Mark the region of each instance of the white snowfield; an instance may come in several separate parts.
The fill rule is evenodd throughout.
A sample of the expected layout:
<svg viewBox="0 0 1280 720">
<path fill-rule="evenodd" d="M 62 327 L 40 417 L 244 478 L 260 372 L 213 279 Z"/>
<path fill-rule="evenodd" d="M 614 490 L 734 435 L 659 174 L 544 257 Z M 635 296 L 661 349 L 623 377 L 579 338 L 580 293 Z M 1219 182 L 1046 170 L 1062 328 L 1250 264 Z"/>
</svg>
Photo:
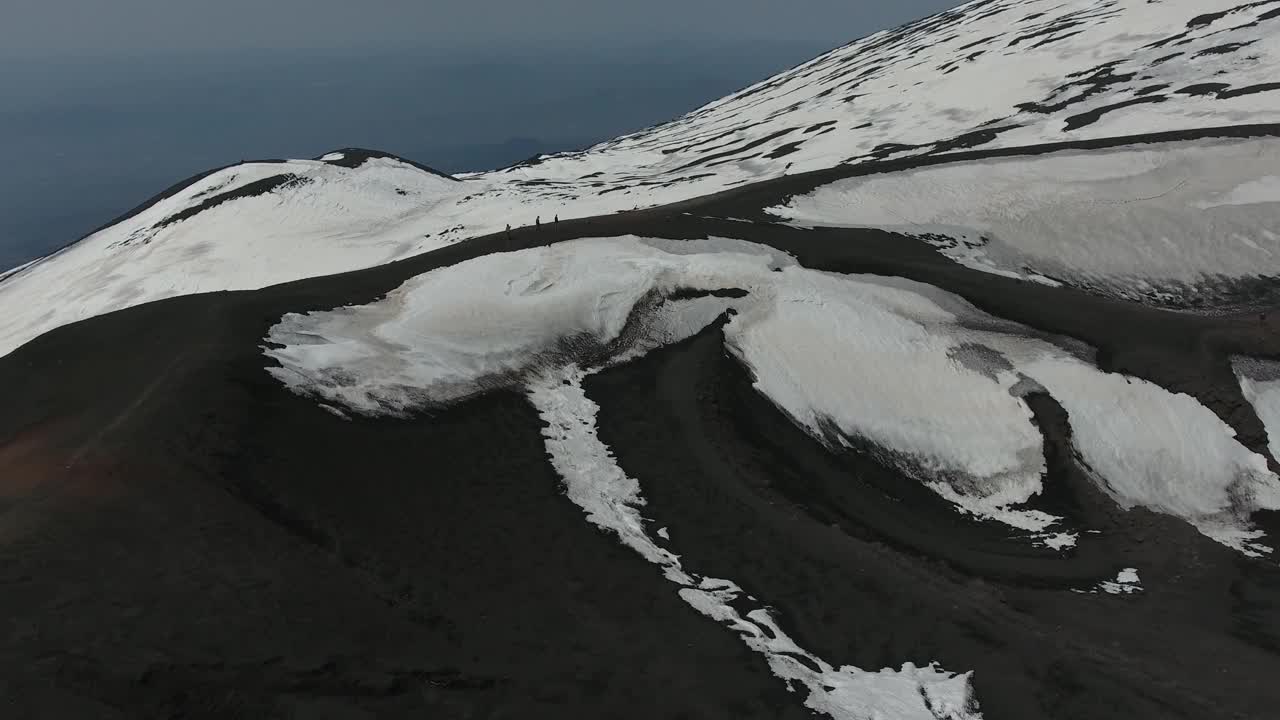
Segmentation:
<svg viewBox="0 0 1280 720">
<path fill-rule="evenodd" d="M 286 317 L 269 331 L 271 372 L 287 386 L 346 412 L 400 415 L 501 387 L 519 386 L 549 370 L 572 364 L 616 362 L 693 334 L 730 307 L 737 311 L 724 329 L 729 350 L 755 374 L 756 387 L 816 438 L 830 445 L 859 443 L 974 516 L 1011 525 L 1033 541 L 1060 548 L 1073 538 L 1058 518 L 1019 507 L 1040 491 L 1044 462 L 1041 437 L 1021 394 L 1045 390 L 1068 410 L 1076 449 L 1104 491 L 1123 507 L 1140 506 L 1183 518 L 1214 539 L 1249 555 L 1270 552 L 1248 519 L 1255 509 L 1280 509 L 1280 482 L 1260 456 L 1235 441 L 1234 431 L 1195 399 L 1135 378 L 1107 373 L 1062 347 L 1025 336 L 1023 327 L 985 315 L 952 294 L 912 281 L 866 276 L 844 276 L 808 270 L 767 247 L 726 239 L 687 243 L 629 238 L 572 241 L 545 248 L 485 256 L 415 277 L 377 303 Z M 744 289 L 748 296 L 663 300 L 678 289 L 709 290 Z"/>
<path fill-rule="evenodd" d="M 251 288 L 379 264 L 463 239 L 558 216 L 566 219 L 672 203 L 755 181 L 850 162 L 1152 132 L 1280 121 L 1280 0 L 1244 3 L 1219 0 L 979 0 L 922 21 L 868 36 L 677 119 L 579 152 L 559 154 L 503 171 L 469 174 L 458 184 L 385 158 L 347 171 L 338 152 L 317 161 L 244 165 L 219 172 L 156 207 L 14 274 L 0 284 L 0 356 L 53 327 L 140 303 L 193 292 Z M 254 198 L 236 199 L 160 228 L 166 218 L 250 181 L 290 173 L 309 179 L 306 184 L 282 185 Z M 1274 183 L 1240 188 L 1241 197 L 1275 198 Z"/>
<path fill-rule="evenodd" d="M 1268 448 L 1274 457 L 1280 457 L 1280 362 L 1246 357 L 1233 358 L 1233 365 L 1245 399 L 1250 402 L 1259 418 L 1263 422 L 1268 438 Z"/>
<path fill-rule="evenodd" d="M 1280 138 L 1173 143 L 1107 150 L 1073 151 L 934 166 L 840 180 L 769 211 L 800 225 L 876 227 L 929 238 L 947 255 L 971 268 L 1045 282 L 1045 276 L 1132 299 L 1173 299 L 1209 282 L 1280 275 Z"/>
</svg>

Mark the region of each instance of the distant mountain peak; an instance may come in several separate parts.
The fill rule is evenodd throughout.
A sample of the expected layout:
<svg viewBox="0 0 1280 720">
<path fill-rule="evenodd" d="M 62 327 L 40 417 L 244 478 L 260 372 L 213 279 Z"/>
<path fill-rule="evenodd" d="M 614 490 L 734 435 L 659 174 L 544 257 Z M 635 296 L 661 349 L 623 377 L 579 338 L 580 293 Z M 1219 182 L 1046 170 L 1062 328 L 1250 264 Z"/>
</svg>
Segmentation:
<svg viewBox="0 0 1280 720">
<path fill-rule="evenodd" d="M 348 147 L 330 152 L 316 159 L 336 166 L 356 169 L 368 161 L 376 159 L 386 159 L 412 166 L 420 170 L 451 180 L 457 180 L 452 175 L 412 160 L 381 151 L 361 148 Z"/>
</svg>

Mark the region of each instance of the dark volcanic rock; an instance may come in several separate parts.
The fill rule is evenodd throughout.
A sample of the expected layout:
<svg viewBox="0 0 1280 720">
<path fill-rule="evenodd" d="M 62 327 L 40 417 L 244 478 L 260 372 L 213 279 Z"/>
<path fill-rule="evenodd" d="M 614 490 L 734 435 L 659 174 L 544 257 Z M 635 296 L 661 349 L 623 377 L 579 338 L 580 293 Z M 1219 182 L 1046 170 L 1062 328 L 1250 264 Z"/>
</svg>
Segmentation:
<svg viewBox="0 0 1280 720">
<path fill-rule="evenodd" d="M 432 717 L 802 718 L 803 690 L 793 694 L 733 632 L 686 606 L 660 571 L 584 520 L 548 462 L 537 415 L 522 395 L 503 391 L 409 419 L 345 420 L 284 388 L 266 372 L 261 338 L 283 314 L 369 302 L 421 272 L 478 256 L 583 237 L 739 238 L 772 245 L 814 269 L 897 275 L 944 287 L 985 311 L 1097 347 L 1099 364 L 1193 395 L 1230 424 L 1248 447 L 1266 453 L 1266 435 L 1231 374 L 1230 355 L 1280 356 L 1280 340 L 1250 316 L 1198 316 L 975 272 L 908 237 L 859 229 L 812 230 L 714 217 L 761 219 L 762 209 L 840 177 L 911 165 L 893 162 L 790 177 L 664 208 L 558 223 L 475 239 L 398 263 L 249 292 L 210 293 L 147 304 L 56 329 L 0 360 L 0 609 L 9 627 L 0 654 L 0 705 L 21 718 Z M 714 329 L 591 378 L 586 393 L 601 406 L 599 434 L 645 491 L 647 520 L 670 531 L 671 547 L 698 572 L 732 579 L 773 608 L 783 630 L 826 659 L 871 669 L 932 661 L 972 675 L 985 718 L 1270 718 L 1279 704 L 1280 574 L 1273 561 L 1244 559 L 1173 518 L 1119 508 L 1090 482 L 1072 451 L 1062 406 L 1045 394 L 1026 398 L 1045 440 L 1049 469 L 1042 504 L 1091 534 L 1064 558 L 958 514 L 866 447 L 833 454 L 759 396 Z M 1144 593 L 1124 598 L 1079 591 L 1127 566 L 1141 567 Z M 954 153 L 955 158 L 1009 155 L 1007 151 Z"/>
</svg>

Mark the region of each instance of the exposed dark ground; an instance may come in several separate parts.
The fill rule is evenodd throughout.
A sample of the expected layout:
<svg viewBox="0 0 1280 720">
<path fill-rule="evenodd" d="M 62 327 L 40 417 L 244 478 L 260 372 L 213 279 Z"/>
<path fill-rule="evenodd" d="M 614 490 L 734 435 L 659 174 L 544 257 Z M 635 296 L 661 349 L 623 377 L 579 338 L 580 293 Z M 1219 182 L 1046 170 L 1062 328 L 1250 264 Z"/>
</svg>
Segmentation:
<svg viewBox="0 0 1280 720">
<path fill-rule="evenodd" d="M 1231 352 L 1280 358 L 1280 334 L 1260 325 L 1254 312 L 1205 318 L 970 271 L 912 240 L 875 231 L 807 230 L 713 218 L 741 217 L 851 169 L 788 178 L 666 208 L 561 223 L 477 239 L 392 265 L 254 291 L 183 296 L 56 329 L 0 360 L 0 638 L 0 709 L 14 718 L 567 718 L 787 718 L 808 716 L 801 703 L 736 636 L 685 605 L 657 569 L 586 522 L 546 460 L 537 415 L 517 393 L 498 393 L 411 420 L 342 420 L 286 390 L 264 371 L 261 338 L 281 314 L 372 300 L 415 274 L 482 254 L 583 237 L 634 234 L 674 238 L 732 236 L 781 247 L 810 268 L 907 276 L 954 291 L 986 311 L 1097 346 L 1100 364 L 1194 395 L 1231 424 L 1250 448 L 1265 453 L 1265 433 L 1229 371 Z M 870 669 L 936 660 L 949 670 L 970 670 L 987 720 L 1038 718 L 1273 718 L 1280 702 L 1280 572 L 1274 562 L 1245 559 L 1170 517 L 1119 509 L 1084 478 L 1071 453 L 1062 408 L 1045 395 L 1030 401 L 1047 439 L 1046 505 L 1093 530 L 1068 559 L 1026 546 L 957 516 L 930 494 L 862 454 L 831 455 L 755 392 L 712 330 L 589 379 L 585 390 L 601 407 L 600 434 L 649 499 L 644 516 L 670 531 L 672 549 L 701 574 L 730 578 L 775 607 L 784 630 L 824 659 Z M 1075 592 L 1130 566 L 1139 568 L 1145 592 L 1125 597 Z"/>
</svg>

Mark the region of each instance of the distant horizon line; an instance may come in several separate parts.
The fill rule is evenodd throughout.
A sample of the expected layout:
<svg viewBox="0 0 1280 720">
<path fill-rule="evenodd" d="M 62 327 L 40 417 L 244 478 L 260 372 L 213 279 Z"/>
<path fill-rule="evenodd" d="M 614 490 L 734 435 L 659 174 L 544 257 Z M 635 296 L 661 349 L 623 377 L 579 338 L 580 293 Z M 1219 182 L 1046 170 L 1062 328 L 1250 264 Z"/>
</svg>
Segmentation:
<svg viewBox="0 0 1280 720">
<path fill-rule="evenodd" d="M 503 43 L 496 47 L 460 46 L 452 48 L 439 46 L 315 47 L 173 48 L 152 49 L 145 52 L 113 49 L 86 49 L 74 52 L 62 50 L 50 52 L 33 49 L 0 49 L 0 60 L 52 62 L 153 60 L 157 58 L 232 61 L 239 59 L 309 57 L 344 59 L 437 58 L 442 59 L 465 58 L 471 61 L 486 57 L 497 59 L 534 56 L 569 60 L 583 55 L 594 57 L 608 56 L 631 57 L 637 54 L 674 51 L 689 55 L 703 55 L 726 51 L 805 51 L 818 55 L 841 45 L 790 39 L 749 38 L 695 38 L 671 37 L 658 40 L 628 44 L 608 43 L 586 43 L 568 48 L 559 43 L 544 45 Z"/>
</svg>

